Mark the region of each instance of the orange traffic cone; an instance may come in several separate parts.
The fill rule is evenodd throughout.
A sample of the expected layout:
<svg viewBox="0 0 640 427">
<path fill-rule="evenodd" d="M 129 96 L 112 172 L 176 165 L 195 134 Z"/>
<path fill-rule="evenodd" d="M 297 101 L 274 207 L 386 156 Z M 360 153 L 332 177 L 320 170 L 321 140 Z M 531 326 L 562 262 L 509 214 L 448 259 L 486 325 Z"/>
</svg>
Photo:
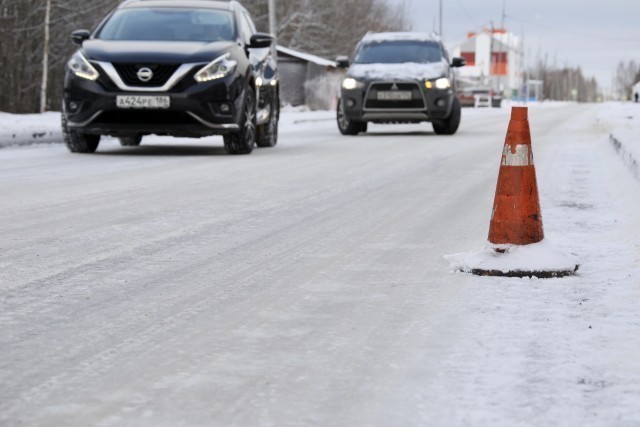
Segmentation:
<svg viewBox="0 0 640 427">
<path fill-rule="evenodd" d="M 504 244 L 525 245 L 540 242 L 544 237 L 542 221 L 531 142 L 527 107 L 513 107 L 502 156 L 489 231 L 489 241 L 494 244 Z"/>
<path fill-rule="evenodd" d="M 579 267 L 578 258 L 559 249 L 544 237 L 535 170 L 533 159 L 529 126 L 526 107 L 513 107 L 502 155 L 501 162 L 489 232 L 489 244 L 478 252 L 452 254 L 446 256 L 454 270 L 466 272 L 481 276 L 556 278 L 575 274 Z"/>
</svg>

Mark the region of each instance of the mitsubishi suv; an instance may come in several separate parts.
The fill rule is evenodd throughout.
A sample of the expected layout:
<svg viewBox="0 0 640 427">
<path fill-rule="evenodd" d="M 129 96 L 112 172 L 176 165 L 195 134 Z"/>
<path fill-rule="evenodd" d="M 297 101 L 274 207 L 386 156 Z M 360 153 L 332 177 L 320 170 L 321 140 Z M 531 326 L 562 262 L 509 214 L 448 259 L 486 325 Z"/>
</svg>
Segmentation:
<svg viewBox="0 0 640 427">
<path fill-rule="evenodd" d="M 339 57 L 337 61 L 339 66 L 348 69 L 346 77 L 342 82 L 341 95 L 337 110 L 337 119 L 339 131 L 345 135 L 356 135 L 361 132 L 367 132 L 367 123 L 408 123 L 431 122 L 435 133 L 443 135 L 453 135 L 459 127 L 461 115 L 461 107 L 456 94 L 456 81 L 452 68 L 465 66 L 463 58 L 454 58 L 450 61 L 447 52 L 438 38 L 423 33 L 369 33 L 360 42 L 356 48 L 352 65 L 347 57 Z"/>
<path fill-rule="evenodd" d="M 246 9 L 236 1 L 226 2 L 210 0 L 127 0 L 122 3 L 103 20 L 94 31 L 78 30 L 72 34 L 73 41 L 80 47 L 69 60 L 65 77 L 62 110 L 63 141 L 71 152 L 90 153 L 96 151 L 102 134 L 117 137 L 123 146 L 140 145 L 143 136 L 151 134 L 181 137 L 202 137 L 222 134 L 226 151 L 231 154 L 250 154 L 255 146 L 272 148 L 277 142 L 279 111 L 279 85 L 276 62 L 271 50 L 273 36 L 258 32 Z"/>
</svg>

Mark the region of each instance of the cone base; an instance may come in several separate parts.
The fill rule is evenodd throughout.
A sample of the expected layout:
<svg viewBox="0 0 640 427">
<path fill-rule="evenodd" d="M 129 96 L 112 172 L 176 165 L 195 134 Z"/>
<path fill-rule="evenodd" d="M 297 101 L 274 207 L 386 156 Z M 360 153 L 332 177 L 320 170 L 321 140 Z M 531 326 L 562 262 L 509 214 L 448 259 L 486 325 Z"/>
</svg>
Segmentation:
<svg viewBox="0 0 640 427">
<path fill-rule="evenodd" d="M 477 252 L 457 254 L 445 256 L 454 270 L 469 273 L 480 276 L 546 278 L 556 278 L 569 276 L 575 274 L 579 268 L 578 259 L 573 255 L 563 252 L 546 239 L 540 242 L 528 245 L 499 245 L 487 244 L 482 250 Z"/>
<path fill-rule="evenodd" d="M 530 278 L 534 277 L 539 278 L 559 278 L 574 275 L 580 267 L 576 265 L 573 270 L 555 271 L 523 271 L 519 270 L 509 271 L 473 269 L 472 268 L 471 273 L 478 276 L 508 277 L 524 278 L 526 277 Z"/>
</svg>

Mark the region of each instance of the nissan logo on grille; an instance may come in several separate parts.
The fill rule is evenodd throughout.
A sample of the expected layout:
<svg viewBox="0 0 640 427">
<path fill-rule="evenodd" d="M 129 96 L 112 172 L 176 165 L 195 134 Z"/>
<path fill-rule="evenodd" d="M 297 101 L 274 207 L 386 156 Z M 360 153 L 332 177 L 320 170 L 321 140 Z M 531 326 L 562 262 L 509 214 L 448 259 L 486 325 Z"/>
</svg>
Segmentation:
<svg viewBox="0 0 640 427">
<path fill-rule="evenodd" d="M 153 77 L 153 71 L 149 68 L 145 67 L 138 69 L 137 75 L 138 79 L 143 82 L 149 82 Z"/>
</svg>

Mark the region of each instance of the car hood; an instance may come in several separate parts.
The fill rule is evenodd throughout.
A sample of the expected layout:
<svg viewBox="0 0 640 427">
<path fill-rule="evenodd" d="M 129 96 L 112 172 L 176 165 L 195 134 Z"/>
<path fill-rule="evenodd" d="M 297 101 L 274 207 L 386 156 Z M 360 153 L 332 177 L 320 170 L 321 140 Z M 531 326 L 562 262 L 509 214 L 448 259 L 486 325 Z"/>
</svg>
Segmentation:
<svg viewBox="0 0 640 427">
<path fill-rule="evenodd" d="M 88 40 L 83 43 L 83 50 L 87 59 L 91 60 L 108 62 L 139 63 L 194 63 L 209 62 L 238 46 L 236 42 L 222 41 L 209 43 L 203 42 L 169 42 L 147 41 L 122 41 Z"/>
<path fill-rule="evenodd" d="M 390 64 L 353 64 L 349 69 L 348 76 L 360 80 L 368 81 L 379 80 L 393 81 L 408 80 L 417 80 L 421 81 L 426 80 L 436 79 L 447 75 L 448 65 L 445 61 L 435 63 L 424 64 L 414 63 Z"/>
</svg>

